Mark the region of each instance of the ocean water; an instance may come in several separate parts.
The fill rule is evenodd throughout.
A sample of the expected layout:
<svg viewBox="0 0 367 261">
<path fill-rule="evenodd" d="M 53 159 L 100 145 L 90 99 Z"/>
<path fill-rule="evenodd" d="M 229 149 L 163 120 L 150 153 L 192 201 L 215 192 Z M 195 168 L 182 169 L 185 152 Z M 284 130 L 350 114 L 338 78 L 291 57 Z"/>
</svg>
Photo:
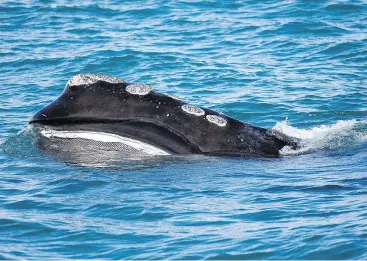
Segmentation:
<svg viewBox="0 0 367 261">
<path fill-rule="evenodd" d="M 165 259 L 367 259 L 367 3 L 362 1 L 120 1 L 43 1 L 0 1 L 0 259 Z M 178 95 L 187 102 L 214 109 L 254 125 L 278 130 L 301 139 L 304 147 L 299 151 L 284 150 L 280 158 L 223 158 L 196 156 L 167 157 L 141 160 L 111 160 L 109 156 L 86 153 L 59 159 L 37 149 L 33 133 L 28 126 L 28 120 L 33 114 L 58 96 L 71 76 L 86 72 L 108 74 L 133 82 L 147 83 L 160 92 Z"/>
</svg>

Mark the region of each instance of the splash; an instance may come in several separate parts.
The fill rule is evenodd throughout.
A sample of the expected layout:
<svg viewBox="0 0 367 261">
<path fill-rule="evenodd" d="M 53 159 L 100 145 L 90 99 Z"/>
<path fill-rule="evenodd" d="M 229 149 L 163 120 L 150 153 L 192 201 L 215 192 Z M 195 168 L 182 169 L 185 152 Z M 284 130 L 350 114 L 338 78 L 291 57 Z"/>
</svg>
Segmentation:
<svg viewBox="0 0 367 261">
<path fill-rule="evenodd" d="M 272 128 L 287 135 L 301 139 L 301 148 L 296 150 L 292 149 L 288 146 L 283 148 L 280 152 L 283 155 L 301 154 L 321 149 L 336 149 L 346 147 L 356 146 L 367 141 L 367 121 L 347 120 L 341 120 L 332 125 L 323 125 L 307 129 L 296 128 L 290 125 L 288 119 L 285 120 L 278 123 Z"/>
<path fill-rule="evenodd" d="M 30 126 L 29 126 L 25 128 L 16 133 L 9 136 L 4 142 L 0 144 L 0 149 L 9 155 L 16 157 L 25 158 L 27 158 L 40 155 L 37 149 L 34 144 L 36 139 L 36 134 Z"/>
</svg>

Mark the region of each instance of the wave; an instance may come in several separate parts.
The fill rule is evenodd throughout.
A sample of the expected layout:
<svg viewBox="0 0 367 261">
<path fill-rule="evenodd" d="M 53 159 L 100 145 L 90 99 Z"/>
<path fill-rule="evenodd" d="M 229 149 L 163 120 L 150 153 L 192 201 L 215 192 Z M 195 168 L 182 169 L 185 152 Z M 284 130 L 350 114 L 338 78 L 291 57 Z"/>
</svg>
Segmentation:
<svg viewBox="0 0 367 261">
<path fill-rule="evenodd" d="M 279 131 L 289 136 L 301 139 L 301 147 L 295 150 L 287 146 L 280 151 L 281 155 L 286 155 L 301 154 L 323 149 L 336 149 L 348 147 L 357 146 L 363 143 L 367 142 L 367 121 L 349 120 L 341 120 L 331 125 L 323 125 L 306 129 L 299 128 L 291 126 L 289 121 L 286 118 L 284 121 L 278 122 L 276 124 L 272 129 Z"/>
</svg>

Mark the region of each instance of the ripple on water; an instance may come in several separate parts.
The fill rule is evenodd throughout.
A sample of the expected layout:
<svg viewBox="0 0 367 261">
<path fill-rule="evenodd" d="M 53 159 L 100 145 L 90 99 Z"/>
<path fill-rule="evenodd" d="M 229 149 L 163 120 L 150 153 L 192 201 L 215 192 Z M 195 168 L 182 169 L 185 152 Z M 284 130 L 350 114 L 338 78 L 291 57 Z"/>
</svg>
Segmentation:
<svg viewBox="0 0 367 261">
<path fill-rule="evenodd" d="M 246 3 L 229 1 L 150 1 L 148 5 L 110 0 L 97 4 L 90 1 L 76 2 L 43 2 L 31 1 L 7 1 L 0 3 L 0 71 L 2 76 L 0 80 L 0 259 L 219 259 L 367 259 L 366 163 L 366 112 L 367 54 L 365 34 L 367 6 L 363 1 L 344 2 L 300 1 L 251 1 Z M 177 95 L 184 101 L 197 107 L 207 107 L 258 126 L 279 129 L 286 133 L 303 139 L 308 150 L 300 153 L 292 151 L 278 159 L 236 159 L 192 156 L 146 161 L 127 160 L 123 162 L 111 162 L 106 158 L 97 164 L 83 164 L 83 159 L 65 160 L 42 154 L 34 144 L 35 136 L 27 127 L 30 116 L 61 94 L 68 79 L 79 73 L 105 74 L 124 79 L 128 82 L 152 83 L 157 92 Z"/>
</svg>

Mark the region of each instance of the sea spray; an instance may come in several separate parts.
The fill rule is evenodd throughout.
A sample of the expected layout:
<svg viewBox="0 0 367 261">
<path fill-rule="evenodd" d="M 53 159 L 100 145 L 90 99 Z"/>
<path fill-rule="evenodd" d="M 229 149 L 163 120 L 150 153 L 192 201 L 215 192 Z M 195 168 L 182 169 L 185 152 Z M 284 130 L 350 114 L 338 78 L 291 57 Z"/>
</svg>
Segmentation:
<svg viewBox="0 0 367 261">
<path fill-rule="evenodd" d="M 286 120 L 279 122 L 272 128 L 285 134 L 294 137 L 301 139 L 301 148 L 294 150 L 287 146 L 280 151 L 282 155 L 302 154 L 322 149 L 335 149 L 354 146 L 367 142 L 367 134 L 365 126 L 367 121 L 349 120 L 341 120 L 331 125 L 323 125 L 305 129 L 298 128 L 291 126 L 291 125 L 287 118 Z"/>
</svg>

